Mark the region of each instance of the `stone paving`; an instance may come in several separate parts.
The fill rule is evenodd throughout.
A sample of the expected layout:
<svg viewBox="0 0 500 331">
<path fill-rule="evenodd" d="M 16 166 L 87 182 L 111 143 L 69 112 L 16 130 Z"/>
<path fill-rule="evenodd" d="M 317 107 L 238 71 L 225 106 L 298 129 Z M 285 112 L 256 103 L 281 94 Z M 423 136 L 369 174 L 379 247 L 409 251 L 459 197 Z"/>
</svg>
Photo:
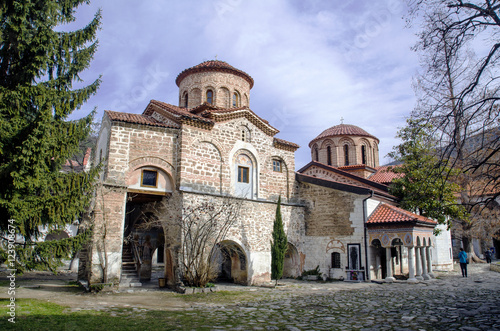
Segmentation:
<svg viewBox="0 0 500 331">
<path fill-rule="evenodd" d="M 416 284 L 401 282 L 390 284 L 358 283 L 315 283 L 303 285 L 304 282 L 286 281 L 281 288 L 262 301 L 222 306 L 208 304 L 203 308 L 190 308 L 198 313 L 194 316 L 210 314 L 212 330 L 387 330 L 500 330 L 500 274 L 487 269 L 487 264 L 469 266 L 469 278 L 462 278 L 457 270 L 448 273 L 437 272 L 437 279 Z"/>
<path fill-rule="evenodd" d="M 500 273 L 489 270 L 489 266 L 485 264 L 471 264 L 469 268 L 469 278 L 462 278 L 457 266 L 452 272 L 435 272 L 436 279 L 408 285 L 404 280 L 392 283 L 346 282 L 313 282 L 290 280 L 283 280 L 277 288 L 256 287 L 227 284 L 219 286 L 220 295 L 184 296 L 156 288 L 129 289 L 118 293 L 110 293 L 99 295 L 87 295 L 50 291 L 22 286 L 19 290 L 19 297 L 34 297 L 35 294 L 53 302 L 69 306 L 67 312 L 86 310 L 109 312 L 113 316 L 133 317 L 145 321 L 159 315 L 172 322 L 165 325 L 166 329 L 179 330 L 394 330 L 500 330 Z M 189 327 L 181 323 L 189 318 Z M 235 298 L 247 298 L 238 303 Z M 28 283 L 37 283 L 35 278 Z M 44 284 L 48 281 L 41 279 Z"/>
</svg>

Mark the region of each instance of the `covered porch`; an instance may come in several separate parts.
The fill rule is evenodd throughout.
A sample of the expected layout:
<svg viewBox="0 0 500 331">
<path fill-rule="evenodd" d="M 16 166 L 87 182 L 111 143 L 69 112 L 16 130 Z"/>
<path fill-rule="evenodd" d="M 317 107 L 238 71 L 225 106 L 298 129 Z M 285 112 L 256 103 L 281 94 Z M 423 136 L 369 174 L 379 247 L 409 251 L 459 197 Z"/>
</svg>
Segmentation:
<svg viewBox="0 0 500 331">
<path fill-rule="evenodd" d="M 431 247 L 435 246 L 433 232 L 438 222 L 382 202 L 370 216 L 367 222 L 367 229 L 369 241 L 369 265 L 370 279 L 377 279 L 392 282 L 398 279 L 410 282 L 416 282 L 433 278 Z"/>
</svg>

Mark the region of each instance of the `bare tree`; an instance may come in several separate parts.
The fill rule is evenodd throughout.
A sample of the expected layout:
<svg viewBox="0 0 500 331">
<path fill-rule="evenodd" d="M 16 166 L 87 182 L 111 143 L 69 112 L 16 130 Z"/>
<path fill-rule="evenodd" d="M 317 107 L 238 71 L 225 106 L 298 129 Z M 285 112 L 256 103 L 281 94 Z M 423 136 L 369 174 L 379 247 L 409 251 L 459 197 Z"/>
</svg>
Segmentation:
<svg viewBox="0 0 500 331">
<path fill-rule="evenodd" d="M 448 179 L 460 185 L 460 202 L 471 216 L 467 219 L 458 219 L 454 221 L 454 234 L 461 237 L 465 248 L 477 260 L 470 243 L 472 238 L 478 238 L 496 222 L 491 206 L 500 195 L 500 165 L 499 94 L 497 61 L 499 57 L 497 36 L 500 26 L 500 20 L 497 13 L 500 8 L 498 1 L 421 0 L 409 0 L 411 22 L 423 23 L 415 50 L 420 53 L 424 70 L 418 80 L 419 103 L 412 116 L 419 119 L 429 121 L 436 130 L 441 142 L 440 159 L 453 172 L 459 172 L 458 176 L 447 175 Z"/>
<path fill-rule="evenodd" d="M 216 196 L 208 197 L 198 196 L 193 200 L 182 199 L 181 193 L 174 192 L 172 196 L 151 204 L 150 208 L 155 211 L 155 217 L 151 217 L 139 227 L 143 229 L 148 229 L 160 226 L 165 230 L 165 242 L 169 241 L 180 244 L 178 260 L 181 276 L 185 285 L 199 287 L 203 287 L 209 282 L 214 280 L 218 274 L 216 257 L 217 245 L 225 239 L 230 229 L 236 222 L 240 214 L 242 200 L 227 196 Z"/>
<path fill-rule="evenodd" d="M 485 188 L 490 194 L 483 194 L 486 198 L 467 201 L 467 197 L 462 197 L 463 203 L 484 205 L 500 196 L 500 155 L 499 123 L 500 115 L 498 103 L 500 99 L 498 81 L 499 77 L 498 64 L 500 43 L 497 38 L 500 31 L 499 1 L 484 0 L 480 1 L 438 0 L 409 0 L 411 22 L 422 22 L 423 26 L 419 36 L 417 50 L 427 53 L 425 64 L 431 73 L 428 77 L 432 83 L 428 93 L 424 94 L 426 101 L 416 115 L 429 119 L 440 132 L 443 145 L 442 160 L 450 162 L 453 169 L 460 168 L 463 173 L 471 174 L 475 180 L 481 176 Z M 474 49 L 478 59 L 463 57 L 470 49 Z M 432 88 L 438 88 L 432 94 Z"/>
</svg>

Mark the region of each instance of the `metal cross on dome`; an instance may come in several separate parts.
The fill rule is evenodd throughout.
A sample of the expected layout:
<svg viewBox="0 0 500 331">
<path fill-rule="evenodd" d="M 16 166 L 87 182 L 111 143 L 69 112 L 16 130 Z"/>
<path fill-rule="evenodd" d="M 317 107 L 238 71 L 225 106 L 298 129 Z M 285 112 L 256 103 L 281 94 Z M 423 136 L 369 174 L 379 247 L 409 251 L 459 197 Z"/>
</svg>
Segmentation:
<svg viewBox="0 0 500 331">
<path fill-rule="evenodd" d="M 341 124 L 343 124 L 344 118 L 342 116 L 341 118 L 340 121 L 341 119 Z"/>
</svg>

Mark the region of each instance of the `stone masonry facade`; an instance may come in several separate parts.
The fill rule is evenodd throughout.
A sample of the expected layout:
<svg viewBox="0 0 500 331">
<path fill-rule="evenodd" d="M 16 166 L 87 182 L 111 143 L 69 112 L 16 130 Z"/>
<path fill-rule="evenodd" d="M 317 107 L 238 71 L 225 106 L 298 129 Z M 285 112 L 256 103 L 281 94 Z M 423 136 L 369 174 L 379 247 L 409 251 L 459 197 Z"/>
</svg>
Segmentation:
<svg viewBox="0 0 500 331">
<path fill-rule="evenodd" d="M 163 234 L 138 229 L 146 212 L 161 220 L 172 216 L 167 210 L 149 208 L 174 196 L 177 208 L 209 201 L 217 202 L 229 196 L 241 202 L 242 208 L 236 223 L 232 225 L 220 248 L 228 244 L 238 248 L 238 257 L 221 261 L 220 275 L 238 283 L 259 284 L 271 281 L 271 240 L 278 196 L 282 199 L 281 211 L 289 245 L 285 261 L 285 275 L 298 276 L 304 271 L 319 268 L 324 277 L 366 279 L 367 261 L 378 261 L 370 253 L 366 229 L 367 216 L 382 202 L 396 204 L 396 199 L 388 194 L 386 186 L 365 179 L 378 165 L 378 139 L 356 127 L 344 137 L 329 136 L 333 131 L 326 131 L 311 142 L 312 163 L 295 173 L 294 151 L 300 146 L 275 137 L 278 131 L 249 108 L 250 92 L 254 81 L 249 75 L 221 61 L 208 61 L 183 71 L 175 80 L 179 88 L 179 106 L 151 100 L 142 115 L 105 111 L 97 146 L 95 163 L 103 163 L 103 168 L 93 207 L 94 238 L 80 262 L 80 276 L 92 284 L 104 282 L 119 284 L 123 279 L 122 267 L 126 238 L 134 238 L 146 260 L 154 254 L 163 256 L 167 285 L 176 286 L 183 279 L 179 269 L 179 249 L 181 237 L 175 228 L 163 227 Z M 350 146 L 349 164 L 360 164 L 363 157 L 366 162 L 363 175 L 339 169 L 343 166 L 342 147 L 344 143 Z M 330 145 L 331 161 L 325 154 Z M 324 166 L 330 161 L 335 164 Z M 155 244 L 147 247 L 146 242 Z"/>
</svg>

